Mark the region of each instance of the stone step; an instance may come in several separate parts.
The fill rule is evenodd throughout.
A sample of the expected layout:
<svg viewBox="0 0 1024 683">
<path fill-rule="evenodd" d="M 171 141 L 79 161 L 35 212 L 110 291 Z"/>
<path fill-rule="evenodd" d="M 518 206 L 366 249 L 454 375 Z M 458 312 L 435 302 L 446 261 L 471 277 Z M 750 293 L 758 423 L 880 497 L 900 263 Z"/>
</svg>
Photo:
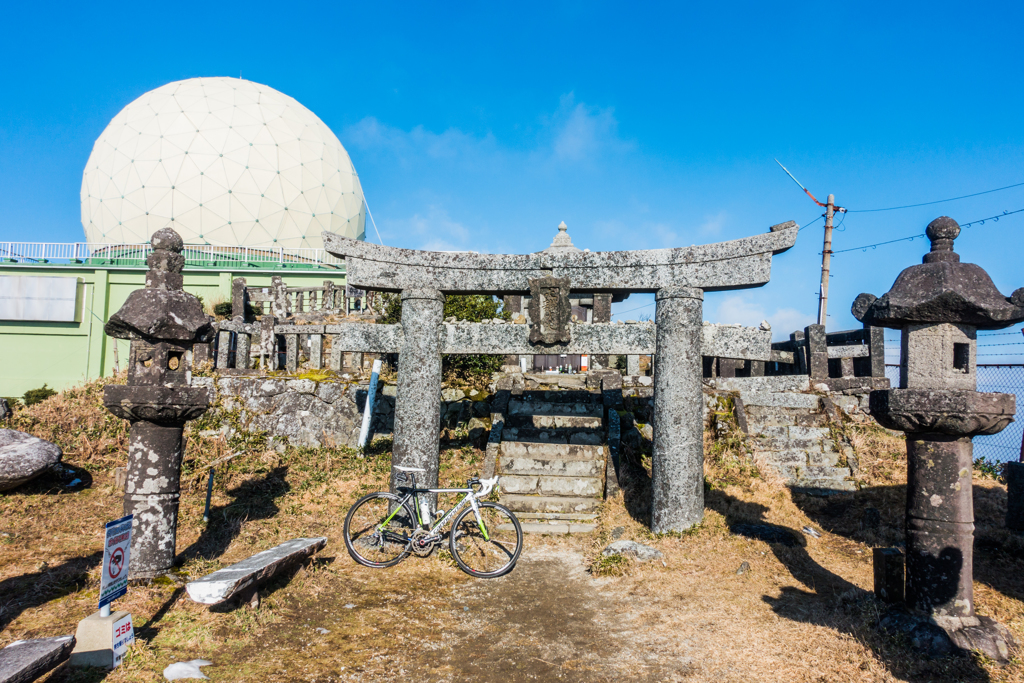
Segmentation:
<svg viewBox="0 0 1024 683">
<path fill-rule="evenodd" d="M 557 512 L 553 513 L 547 512 L 519 512 L 515 514 L 520 520 L 541 521 L 549 521 L 553 520 L 560 521 L 566 521 L 589 522 L 597 519 L 598 515 L 595 513 L 575 513 Z"/>
<path fill-rule="evenodd" d="M 549 496 L 509 494 L 503 489 L 499 499 L 502 504 L 517 513 L 566 513 L 596 513 L 603 501 L 600 497 L 587 497 Z"/>
<path fill-rule="evenodd" d="M 838 463 L 840 453 L 833 450 L 826 450 L 821 452 L 808 452 L 808 462 L 809 466 L 835 467 Z"/>
<path fill-rule="evenodd" d="M 513 427 L 531 427 L 543 429 L 603 430 L 603 421 L 602 417 L 533 414 L 535 415 L 510 415 L 506 424 Z"/>
<path fill-rule="evenodd" d="M 808 462 L 808 455 L 806 451 L 795 449 L 775 451 L 766 451 L 756 450 L 754 453 L 755 462 L 771 465 L 777 468 L 806 466 Z"/>
<path fill-rule="evenodd" d="M 502 431 L 502 441 L 517 441 L 535 443 L 575 444 L 584 445 L 601 445 L 604 440 L 603 432 L 586 430 L 540 429 L 533 427 L 505 427 Z"/>
<path fill-rule="evenodd" d="M 599 403 L 571 401 L 565 402 L 511 399 L 509 403 L 509 415 L 554 415 L 563 416 L 594 417 L 603 418 L 604 410 L 603 404 Z"/>
<path fill-rule="evenodd" d="M 780 408 L 790 408 L 812 410 L 818 410 L 820 406 L 820 396 L 809 394 L 786 392 L 750 392 L 742 396 L 744 406 Z"/>
<path fill-rule="evenodd" d="M 518 457 L 508 458 L 502 457 L 498 464 L 498 471 L 503 475 L 522 475 L 527 476 L 534 475 L 572 477 L 600 477 L 605 468 L 605 461 L 592 459 L 583 460 L 538 459 Z"/>
<path fill-rule="evenodd" d="M 801 439 L 779 438 L 762 438 L 757 440 L 755 445 L 758 450 L 789 450 L 793 449 L 817 452 L 834 450 L 834 442 L 830 439 Z"/>
<path fill-rule="evenodd" d="M 522 403 L 538 403 L 592 405 L 602 406 L 602 398 L 601 393 L 585 391 L 534 391 L 525 391 L 521 395 L 513 397 L 511 401 Z"/>
<path fill-rule="evenodd" d="M 790 426 L 788 430 L 788 436 L 792 439 L 831 439 L 831 434 L 829 429 L 824 427 L 802 426 Z"/>
<path fill-rule="evenodd" d="M 556 459 L 565 461 L 572 460 L 605 460 L 605 447 L 601 445 L 592 445 L 549 443 L 539 443 L 516 441 L 503 441 L 500 445 L 502 458 L 512 457 L 516 458 L 521 457 L 535 459 Z"/>
<path fill-rule="evenodd" d="M 596 476 L 589 477 L 575 476 L 529 475 L 506 475 L 501 477 L 500 484 L 502 490 L 510 494 L 537 494 L 545 496 L 561 496 L 578 497 L 589 496 L 602 497 L 604 493 L 604 481 L 602 477 Z"/>
<path fill-rule="evenodd" d="M 807 479 L 799 479 L 795 482 L 790 484 L 791 488 L 802 489 L 814 493 L 836 491 L 851 492 L 857 490 L 856 483 L 850 480 L 831 478 L 809 478 Z"/>
<path fill-rule="evenodd" d="M 807 375 L 792 375 L 790 376 L 749 377 L 723 378 L 717 378 L 713 380 L 716 388 L 720 390 L 733 391 L 739 391 L 743 399 L 747 393 L 756 393 L 804 392 L 810 390 L 810 381 Z"/>
<path fill-rule="evenodd" d="M 524 533 L 545 534 L 561 535 L 577 533 L 592 533 L 596 528 L 595 524 L 564 522 L 521 522 L 521 526 Z M 502 530 L 511 530 L 511 525 L 507 525 L 508 528 Z"/>
<path fill-rule="evenodd" d="M 851 476 L 851 471 L 847 468 L 842 468 L 833 466 L 819 465 L 812 465 L 801 469 L 797 479 L 810 479 L 833 478 L 840 479 Z"/>
</svg>

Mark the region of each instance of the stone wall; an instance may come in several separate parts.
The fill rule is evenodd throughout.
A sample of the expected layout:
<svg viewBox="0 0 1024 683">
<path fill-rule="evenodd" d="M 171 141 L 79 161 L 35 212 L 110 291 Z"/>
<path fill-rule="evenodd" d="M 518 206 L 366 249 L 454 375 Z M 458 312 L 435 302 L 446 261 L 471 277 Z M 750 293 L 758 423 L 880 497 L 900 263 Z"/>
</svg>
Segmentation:
<svg viewBox="0 0 1024 683">
<path fill-rule="evenodd" d="M 234 377 L 198 377 L 193 379 L 192 386 L 209 388 L 212 393 L 213 411 L 222 413 L 223 429 L 240 428 L 249 431 L 266 433 L 274 445 L 314 446 L 357 446 L 368 385 L 352 381 L 317 381 L 306 379 L 238 376 Z M 459 389 L 448 388 L 443 391 L 441 406 L 441 426 L 453 426 L 490 414 L 489 394 L 474 391 L 472 397 Z M 396 385 L 382 383 L 375 403 L 371 434 L 390 434 L 394 427 Z"/>
</svg>

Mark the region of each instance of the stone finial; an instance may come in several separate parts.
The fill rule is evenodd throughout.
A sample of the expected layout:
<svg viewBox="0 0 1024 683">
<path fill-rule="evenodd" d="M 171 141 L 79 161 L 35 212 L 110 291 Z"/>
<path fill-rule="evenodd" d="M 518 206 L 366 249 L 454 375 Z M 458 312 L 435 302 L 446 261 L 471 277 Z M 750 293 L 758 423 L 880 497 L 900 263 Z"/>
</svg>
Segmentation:
<svg viewBox="0 0 1024 683">
<path fill-rule="evenodd" d="M 931 242 L 931 251 L 922 258 L 922 263 L 945 262 L 956 263 L 960 261 L 959 255 L 953 251 L 953 242 L 959 235 L 961 230 L 959 224 L 953 219 L 947 216 L 942 216 L 932 221 L 926 228 L 926 234 Z"/>
<path fill-rule="evenodd" d="M 567 232 L 567 226 L 563 220 L 558 226 L 559 231 L 552 243 L 544 252 L 579 252 L 581 250 L 573 245 L 571 238 Z"/>
</svg>

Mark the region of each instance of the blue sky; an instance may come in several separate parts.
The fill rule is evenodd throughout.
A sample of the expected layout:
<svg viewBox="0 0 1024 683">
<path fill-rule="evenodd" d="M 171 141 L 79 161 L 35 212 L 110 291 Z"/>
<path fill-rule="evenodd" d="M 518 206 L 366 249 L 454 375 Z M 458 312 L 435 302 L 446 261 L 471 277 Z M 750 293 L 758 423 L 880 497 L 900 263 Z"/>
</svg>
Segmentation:
<svg viewBox="0 0 1024 683">
<path fill-rule="evenodd" d="M 347 4 L 169 4 L 9 6 L 5 10 L 0 73 L 0 240 L 81 241 L 80 178 L 93 142 L 117 111 L 146 91 L 178 78 L 237 74 L 294 96 L 334 130 L 351 155 L 383 240 L 393 246 L 523 253 L 545 248 L 564 219 L 577 246 L 600 250 L 682 246 L 744 237 L 791 218 L 804 226 L 822 213 L 772 161 L 776 156 L 821 199 L 831 191 L 843 207 L 865 209 L 929 201 L 1024 182 L 1024 57 L 1019 38 L 1024 12 L 1021 3 L 745 3 L 735 4 L 541 3 L 378 3 Z M 822 231 L 820 220 L 801 232 L 796 248 L 776 258 L 771 283 L 757 290 L 708 294 L 704 310 L 708 320 L 754 324 L 767 317 L 778 332 L 811 323 L 816 313 Z M 966 200 L 899 211 L 849 214 L 834 237 L 837 250 L 919 233 L 932 218 L 946 213 L 963 222 L 1024 208 L 1024 186 Z M 848 306 L 859 292 L 884 293 L 902 268 L 919 259 L 927 244 L 917 240 L 834 257 L 829 329 L 855 327 Z M 981 263 L 1006 295 L 1024 283 L 1021 265 L 1024 213 L 966 230 L 956 245 L 965 260 Z M 629 319 L 654 313 L 648 297 L 633 297 L 617 307 Z"/>
</svg>

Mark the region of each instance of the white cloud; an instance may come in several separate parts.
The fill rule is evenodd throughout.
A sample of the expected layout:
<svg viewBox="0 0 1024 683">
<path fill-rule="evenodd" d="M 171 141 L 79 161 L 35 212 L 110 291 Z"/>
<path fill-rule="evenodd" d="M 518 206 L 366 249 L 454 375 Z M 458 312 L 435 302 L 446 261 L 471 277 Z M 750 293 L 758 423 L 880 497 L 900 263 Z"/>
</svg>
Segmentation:
<svg viewBox="0 0 1024 683">
<path fill-rule="evenodd" d="M 766 320 L 771 324 L 774 340 L 789 339 L 789 334 L 815 322 L 814 315 L 791 308 L 776 308 L 770 311 L 762 305 L 751 300 L 750 295 L 734 294 L 726 297 L 719 303 L 714 315 L 704 316 L 711 322 L 727 324 L 739 324 L 747 326 L 758 326 L 762 320 Z"/>
<path fill-rule="evenodd" d="M 716 235 L 720 233 L 727 221 L 727 211 L 721 211 L 712 216 L 707 216 L 699 228 L 699 231 L 703 234 Z"/>
<path fill-rule="evenodd" d="M 633 148 L 633 144 L 623 140 L 618 136 L 618 124 L 612 108 L 602 108 L 575 101 L 575 94 L 571 92 L 560 97 L 560 106 L 552 116 L 543 118 L 542 121 L 553 135 L 550 150 L 556 160 L 577 162 L 590 160 L 606 152 L 625 152 Z"/>
<path fill-rule="evenodd" d="M 444 208 L 436 205 L 429 205 L 423 213 L 417 213 L 408 218 L 389 222 L 385 228 L 391 234 L 403 234 L 419 244 L 409 248 L 437 251 L 468 251 L 471 235 L 470 230 L 457 221 L 453 220 Z"/>
</svg>

